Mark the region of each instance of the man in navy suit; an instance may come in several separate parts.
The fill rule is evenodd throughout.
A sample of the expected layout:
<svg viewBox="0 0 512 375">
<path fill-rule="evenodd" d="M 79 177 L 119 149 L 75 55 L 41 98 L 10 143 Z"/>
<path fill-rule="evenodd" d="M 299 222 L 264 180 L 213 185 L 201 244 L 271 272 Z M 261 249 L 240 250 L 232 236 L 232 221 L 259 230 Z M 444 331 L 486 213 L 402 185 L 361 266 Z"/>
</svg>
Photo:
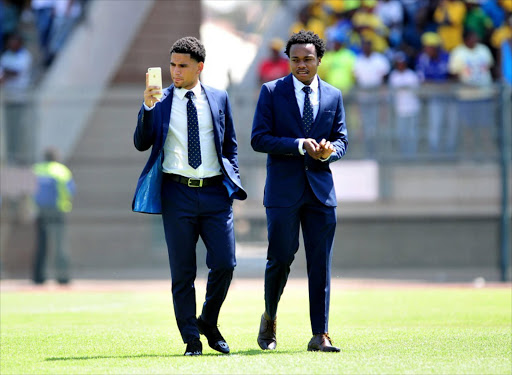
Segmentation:
<svg viewBox="0 0 512 375">
<path fill-rule="evenodd" d="M 134 145 L 140 152 L 152 148 L 149 159 L 139 179 L 132 205 L 133 211 L 162 215 L 171 271 L 173 302 L 177 324 L 186 347 L 185 355 L 202 355 L 200 334 L 204 334 L 212 348 L 222 353 L 229 353 L 229 347 L 217 327 L 218 316 L 228 290 L 236 263 L 232 204 L 234 199 L 246 199 L 247 195 L 242 186 L 239 174 L 236 137 L 229 100 L 226 92 L 203 85 L 199 82 L 199 76 L 204 67 L 205 49 L 200 41 L 192 37 L 184 37 L 175 42 L 170 51 L 170 72 L 174 84 L 162 91 L 161 87 L 149 86 L 147 73 L 143 105 L 139 112 L 134 138 Z M 194 284 L 196 276 L 196 244 L 200 235 L 207 248 L 206 263 L 209 269 L 206 294 L 201 315 L 196 319 L 196 300 Z M 163 95 L 161 99 L 156 99 L 159 94 Z"/>
<path fill-rule="evenodd" d="M 328 325 L 330 294 L 330 275 L 332 251 L 336 224 L 336 207 L 337 203 L 332 175 L 329 164 L 338 160 L 345 154 L 348 145 L 344 110 L 341 92 L 318 77 L 317 70 L 325 50 L 325 42 L 312 32 L 303 30 L 291 36 L 287 43 L 285 52 L 290 61 L 291 75 L 266 83 L 262 86 L 254 117 L 251 143 L 254 151 L 267 153 L 267 176 L 264 196 L 267 218 L 268 237 L 269 241 L 265 274 L 265 311 L 261 318 L 258 343 L 262 350 L 272 350 L 276 348 L 276 320 L 278 303 L 283 292 L 295 254 L 299 246 L 299 227 L 302 227 L 306 256 L 309 287 L 310 317 L 313 336 L 308 345 L 308 351 L 340 352 L 328 335 Z"/>
</svg>

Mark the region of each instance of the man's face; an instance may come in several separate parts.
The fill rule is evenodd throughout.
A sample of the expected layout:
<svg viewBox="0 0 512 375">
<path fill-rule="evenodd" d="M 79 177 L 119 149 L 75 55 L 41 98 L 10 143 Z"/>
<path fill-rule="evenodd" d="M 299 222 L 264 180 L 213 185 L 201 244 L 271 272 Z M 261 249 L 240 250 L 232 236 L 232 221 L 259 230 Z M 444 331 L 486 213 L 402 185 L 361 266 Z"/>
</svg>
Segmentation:
<svg viewBox="0 0 512 375">
<path fill-rule="evenodd" d="M 321 60 L 317 56 L 316 50 L 314 44 L 295 44 L 290 47 L 289 56 L 290 54 L 290 68 L 292 73 L 298 80 L 306 85 L 310 84 L 314 78 Z"/>
<path fill-rule="evenodd" d="M 473 49 L 477 44 L 479 40 L 478 35 L 475 33 L 470 33 L 464 40 L 464 42 L 468 48 Z"/>
<path fill-rule="evenodd" d="M 170 69 L 171 77 L 176 88 L 192 89 L 197 83 L 199 79 L 199 76 L 204 66 L 204 62 L 198 62 L 189 55 L 191 54 L 175 53 L 171 53 Z"/>
<path fill-rule="evenodd" d="M 424 52 L 430 57 L 434 57 L 438 55 L 438 51 L 439 51 L 438 47 L 432 46 L 424 46 Z"/>
</svg>

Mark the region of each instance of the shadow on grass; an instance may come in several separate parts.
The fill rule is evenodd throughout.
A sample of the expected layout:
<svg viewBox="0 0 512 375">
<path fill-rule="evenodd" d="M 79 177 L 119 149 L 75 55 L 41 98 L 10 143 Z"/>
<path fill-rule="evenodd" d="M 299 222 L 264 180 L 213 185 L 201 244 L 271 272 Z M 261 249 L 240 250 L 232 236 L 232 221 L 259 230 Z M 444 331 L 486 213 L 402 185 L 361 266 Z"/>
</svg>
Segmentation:
<svg viewBox="0 0 512 375">
<path fill-rule="evenodd" d="M 171 358 L 184 357 L 184 354 L 135 354 L 133 355 L 99 355 L 83 356 L 61 357 L 50 357 L 45 359 L 45 361 L 56 361 L 87 360 L 110 359 L 125 359 L 148 358 Z M 290 350 L 284 351 L 274 350 L 276 351 L 264 351 L 257 349 L 235 351 L 228 354 L 206 353 L 201 356 L 204 357 L 227 357 L 239 355 L 247 356 L 260 355 L 271 355 L 294 354 L 304 352 L 299 350 L 291 351 Z"/>
</svg>

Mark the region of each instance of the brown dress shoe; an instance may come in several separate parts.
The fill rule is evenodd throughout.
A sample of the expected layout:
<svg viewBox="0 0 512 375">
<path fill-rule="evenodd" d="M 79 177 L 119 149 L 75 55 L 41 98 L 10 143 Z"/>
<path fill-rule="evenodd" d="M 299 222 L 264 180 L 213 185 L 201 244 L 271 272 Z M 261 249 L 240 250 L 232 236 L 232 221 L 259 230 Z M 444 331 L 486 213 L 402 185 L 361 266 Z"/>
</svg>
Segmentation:
<svg viewBox="0 0 512 375">
<path fill-rule="evenodd" d="M 264 313 L 261 318 L 260 327 L 258 336 L 257 340 L 258 344 L 262 350 L 274 350 L 276 347 L 276 319 L 272 320 L 266 318 Z"/>
<path fill-rule="evenodd" d="M 324 333 L 320 334 L 315 334 L 308 344 L 308 351 L 312 351 L 333 352 L 340 352 L 340 348 L 338 348 L 332 345 L 332 341 L 328 335 L 328 333 Z"/>
</svg>

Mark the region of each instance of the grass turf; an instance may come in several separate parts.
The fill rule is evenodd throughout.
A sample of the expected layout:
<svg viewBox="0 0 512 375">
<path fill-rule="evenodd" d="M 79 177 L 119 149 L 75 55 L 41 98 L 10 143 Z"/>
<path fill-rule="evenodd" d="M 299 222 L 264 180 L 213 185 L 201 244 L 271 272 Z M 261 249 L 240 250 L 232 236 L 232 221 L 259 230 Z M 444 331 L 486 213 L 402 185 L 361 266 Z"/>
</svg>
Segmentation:
<svg viewBox="0 0 512 375">
<path fill-rule="evenodd" d="M 337 289 L 332 292 L 330 326 L 331 338 L 343 349 L 341 353 L 313 353 L 305 351 L 311 335 L 309 326 L 307 286 L 286 288 L 280 304 L 277 329 L 278 349 L 274 352 L 263 352 L 257 347 L 256 338 L 263 301 L 262 288 L 232 288 L 221 312 L 220 329 L 232 349 L 230 355 L 222 355 L 210 349 L 203 336 L 203 357 L 183 357 L 185 347 L 180 338 L 174 318 L 170 291 L 152 290 L 145 291 L 87 292 L 9 291 L 1 293 L 0 350 L 0 374 L 162 374 L 166 373 L 193 374 L 477 374 L 512 374 L 511 289 L 461 289 L 425 288 L 403 289 Z M 197 289 L 199 311 L 205 289 L 200 285 Z"/>
</svg>

